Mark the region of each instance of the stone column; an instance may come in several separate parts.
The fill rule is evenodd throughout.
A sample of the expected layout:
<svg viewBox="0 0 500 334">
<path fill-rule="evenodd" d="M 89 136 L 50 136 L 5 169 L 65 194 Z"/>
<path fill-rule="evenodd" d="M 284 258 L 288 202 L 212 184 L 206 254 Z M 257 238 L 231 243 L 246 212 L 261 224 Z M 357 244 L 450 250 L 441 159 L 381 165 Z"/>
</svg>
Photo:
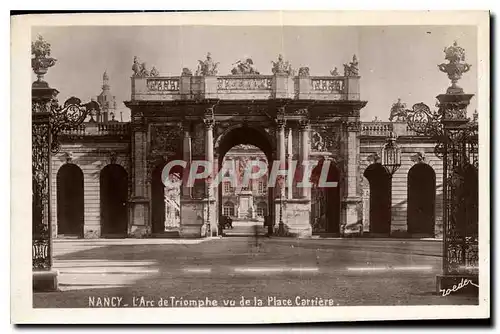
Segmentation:
<svg viewBox="0 0 500 334">
<path fill-rule="evenodd" d="M 347 129 L 347 152 L 348 150 L 347 159 L 347 197 L 350 198 L 360 196 L 357 192 L 358 182 L 358 166 L 359 146 L 359 142 L 358 135 L 359 127 L 358 123 L 353 122 L 348 124 Z"/>
<path fill-rule="evenodd" d="M 217 231 L 215 199 L 214 199 L 212 186 L 214 175 L 213 171 L 214 169 L 214 156 L 213 137 L 214 117 L 212 109 L 209 110 L 211 111 L 207 111 L 206 116 L 204 120 L 205 128 L 205 158 L 209 165 L 210 174 L 209 178 L 205 181 L 206 187 L 206 203 L 205 222 L 206 228 L 210 229 L 210 236 L 212 233 L 211 231 Z"/>
<path fill-rule="evenodd" d="M 309 160 L 309 154 L 310 144 L 309 139 L 310 127 L 308 121 L 301 121 L 300 124 L 300 138 L 301 140 L 299 158 L 299 164 L 302 171 L 305 172 L 305 167 L 303 164 L 304 162 Z M 309 186 L 300 188 L 300 197 L 310 199 L 311 192 Z"/>
<path fill-rule="evenodd" d="M 360 124 L 358 120 L 346 123 L 346 150 L 344 154 L 346 161 L 345 178 L 346 184 L 343 202 L 343 216 L 342 223 L 344 228 L 340 230 L 345 234 L 359 234 L 362 224 L 362 222 L 359 211 L 362 204 L 362 198 L 358 191 L 358 174 L 359 140 L 358 133 L 360 129 Z"/>
<path fill-rule="evenodd" d="M 192 160 L 191 147 L 191 136 L 188 128 L 184 129 L 183 148 L 183 158 L 185 162 L 186 160 L 186 167 L 184 171 L 183 183 L 182 186 L 182 196 L 186 198 L 191 198 L 191 192 L 192 188 L 188 187 L 187 184 L 187 179 L 189 175 L 191 160 Z"/>
<path fill-rule="evenodd" d="M 288 130 L 287 145 L 287 160 L 288 166 L 287 173 L 288 171 L 287 180 L 287 196 L 288 200 L 293 198 L 293 176 L 292 172 L 293 172 L 292 168 L 293 152 L 293 132 L 291 126 Z"/>
<path fill-rule="evenodd" d="M 142 112 L 133 112 L 132 119 L 132 174 L 133 179 L 132 190 L 132 197 L 130 200 L 130 213 L 131 220 L 129 235 L 136 237 L 142 237 L 151 233 L 151 227 L 149 223 L 149 197 L 146 192 L 147 162 L 147 130 Z"/>
<path fill-rule="evenodd" d="M 280 164 L 280 169 L 284 168 L 286 160 L 285 139 L 285 121 L 278 121 L 277 125 L 277 129 L 278 151 L 278 156 Z M 285 189 L 284 187 L 280 187 L 280 197 L 285 197 Z"/>
<path fill-rule="evenodd" d="M 213 120 L 205 120 L 205 156 L 207 161 L 210 162 L 210 168 L 213 168 L 214 155 L 213 146 L 213 127 L 214 123 Z"/>
</svg>

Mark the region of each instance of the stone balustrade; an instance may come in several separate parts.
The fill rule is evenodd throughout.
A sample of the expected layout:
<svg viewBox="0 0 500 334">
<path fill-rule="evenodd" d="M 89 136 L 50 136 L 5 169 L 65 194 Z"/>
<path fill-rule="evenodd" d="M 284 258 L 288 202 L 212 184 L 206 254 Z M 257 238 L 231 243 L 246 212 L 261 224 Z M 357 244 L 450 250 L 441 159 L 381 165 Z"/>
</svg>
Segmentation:
<svg viewBox="0 0 500 334">
<path fill-rule="evenodd" d="M 410 129 L 406 122 L 362 122 L 361 127 L 361 136 L 387 137 L 391 132 L 395 132 L 397 136 L 417 136 L 418 134 Z"/>
<path fill-rule="evenodd" d="M 297 76 L 274 75 L 252 75 L 198 76 L 156 77 L 131 77 L 131 99 L 139 101 L 164 101 L 210 99 L 240 100 L 245 99 L 260 100 L 282 98 L 308 100 L 360 100 L 359 87 L 359 77 L 355 76 L 348 77 L 340 76 Z"/>
<path fill-rule="evenodd" d="M 82 124 L 75 128 L 62 130 L 61 133 L 62 136 L 122 136 L 130 134 L 130 123 L 114 122 L 99 123 L 97 122 L 88 122 Z"/>
</svg>

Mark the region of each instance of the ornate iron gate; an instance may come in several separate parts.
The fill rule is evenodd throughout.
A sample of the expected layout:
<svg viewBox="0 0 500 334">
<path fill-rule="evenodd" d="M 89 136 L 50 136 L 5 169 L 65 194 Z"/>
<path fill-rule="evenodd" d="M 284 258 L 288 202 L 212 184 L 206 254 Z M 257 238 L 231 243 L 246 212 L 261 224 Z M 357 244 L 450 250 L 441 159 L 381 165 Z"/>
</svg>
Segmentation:
<svg viewBox="0 0 500 334">
<path fill-rule="evenodd" d="M 51 179 L 51 153 L 57 153 L 60 147 L 60 143 L 57 136 L 61 131 L 73 129 L 82 123 L 89 114 L 100 109 L 99 103 L 92 101 L 82 106 L 80 98 L 72 97 L 65 101 L 63 106 L 58 105 L 56 97 L 59 92 L 55 89 L 50 87 L 43 79 L 49 68 L 55 65 L 56 59 L 50 57 L 50 45 L 40 35 L 37 40 L 32 43 L 32 69 L 38 78 L 32 85 L 32 204 L 33 211 L 32 220 L 32 270 L 50 270 L 52 264 L 51 243 L 52 234 L 51 225 L 50 191 Z"/>
</svg>

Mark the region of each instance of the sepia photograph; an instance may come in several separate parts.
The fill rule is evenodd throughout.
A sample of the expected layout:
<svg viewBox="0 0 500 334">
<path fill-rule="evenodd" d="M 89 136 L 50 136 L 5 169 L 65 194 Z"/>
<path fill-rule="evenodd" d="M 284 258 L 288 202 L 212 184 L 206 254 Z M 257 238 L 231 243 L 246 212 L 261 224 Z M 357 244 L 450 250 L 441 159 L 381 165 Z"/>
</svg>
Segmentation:
<svg viewBox="0 0 500 334">
<path fill-rule="evenodd" d="M 363 12 L 284 13 L 229 13 L 93 14 L 23 15 L 12 18 L 12 55 L 20 55 L 10 71 L 20 74 L 13 82 L 12 137 L 13 146 L 12 183 L 21 182 L 12 197 L 12 239 L 23 238 L 12 244 L 12 265 L 14 319 L 24 322 L 137 322 L 133 314 L 155 312 L 155 323 L 255 323 L 489 317 L 490 279 L 489 275 L 490 231 L 489 185 L 489 12 L 374 12 L 363 19 Z M 74 309 L 70 318 L 58 319 L 53 312 Z M 117 309 L 107 317 L 102 309 Z"/>
</svg>

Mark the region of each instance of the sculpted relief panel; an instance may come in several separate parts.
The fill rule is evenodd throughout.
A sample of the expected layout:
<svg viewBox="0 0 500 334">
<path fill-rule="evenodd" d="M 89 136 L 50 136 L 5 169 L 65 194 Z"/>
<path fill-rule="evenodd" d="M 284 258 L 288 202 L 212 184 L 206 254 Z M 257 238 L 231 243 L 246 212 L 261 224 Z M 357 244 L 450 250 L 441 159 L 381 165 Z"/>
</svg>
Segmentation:
<svg viewBox="0 0 500 334">
<path fill-rule="evenodd" d="M 153 156 L 173 156 L 180 153 L 182 141 L 182 131 L 180 126 L 175 126 L 153 125 L 151 128 L 151 142 L 150 155 Z"/>
<path fill-rule="evenodd" d="M 340 133 L 336 132 L 334 128 L 329 127 L 325 126 L 316 126 L 311 129 L 310 142 L 311 140 L 311 150 L 314 152 L 330 152 L 337 151 L 340 147 L 340 142 L 341 140 Z"/>
<path fill-rule="evenodd" d="M 192 145 L 192 154 L 193 158 L 198 157 L 204 157 L 205 153 L 204 146 L 204 140 L 205 132 L 204 125 L 200 123 L 196 123 L 198 124 L 195 124 L 193 129 L 191 145 Z"/>
<path fill-rule="evenodd" d="M 232 78 L 227 77 L 223 78 L 218 78 L 218 90 L 270 90 L 272 87 L 272 83 L 271 78 Z"/>
</svg>

